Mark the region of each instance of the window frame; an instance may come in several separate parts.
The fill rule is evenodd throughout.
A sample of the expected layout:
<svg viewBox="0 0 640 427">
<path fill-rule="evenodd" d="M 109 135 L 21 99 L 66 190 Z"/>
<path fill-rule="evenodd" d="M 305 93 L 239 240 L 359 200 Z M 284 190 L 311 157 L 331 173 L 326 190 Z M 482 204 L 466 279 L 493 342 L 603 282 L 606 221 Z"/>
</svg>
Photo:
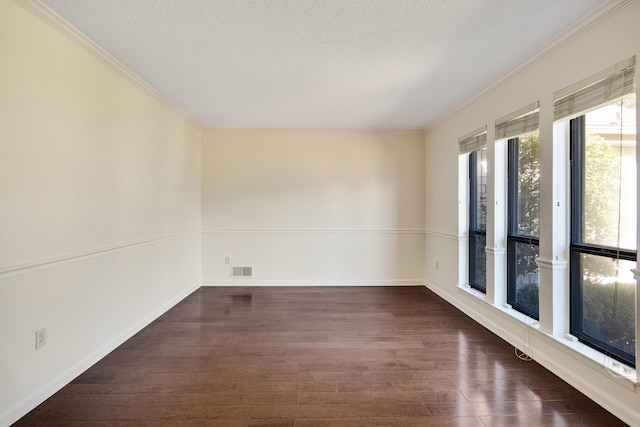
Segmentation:
<svg viewBox="0 0 640 427">
<path fill-rule="evenodd" d="M 583 214 L 583 200 L 585 181 L 586 133 L 586 122 L 584 114 L 569 121 L 570 215 L 569 276 L 569 301 L 570 333 L 584 344 L 614 359 L 634 367 L 636 366 L 637 355 L 627 353 L 585 333 L 583 329 L 584 306 L 583 301 L 582 262 L 581 256 L 585 254 L 607 258 L 614 260 L 624 260 L 637 262 L 637 255 L 636 251 L 584 242 L 582 218 Z"/>
<path fill-rule="evenodd" d="M 518 233 L 518 209 L 519 201 L 518 194 L 519 172 L 519 149 L 520 137 L 518 136 L 513 138 L 509 138 L 507 142 L 507 217 L 507 296 L 507 303 L 514 309 L 535 320 L 539 320 L 539 310 L 533 311 L 528 307 L 519 303 L 516 298 L 517 254 L 516 248 L 518 243 L 534 245 L 538 248 L 538 256 L 539 254 L 539 236 L 535 236 L 525 235 Z"/>
<path fill-rule="evenodd" d="M 478 227 L 478 181 L 477 160 L 478 153 L 488 148 L 483 148 L 470 152 L 468 156 L 469 172 L 468 178 L 469 180 L 469 222 L 468 233 L 469 237 L 468 242 L 468 261 L 469 269 L 468 282 L 470 287 L 486 294 L 486 234 L 487 234 L 486 225 L 484 229 Z M 477 256 L 485 257 L 484 284 L 476 283 L 477 271 Z M 477 246 L 477 237 L 483 237 L 485 242 L 485 246 L 481 247 Z"/>
</svg>

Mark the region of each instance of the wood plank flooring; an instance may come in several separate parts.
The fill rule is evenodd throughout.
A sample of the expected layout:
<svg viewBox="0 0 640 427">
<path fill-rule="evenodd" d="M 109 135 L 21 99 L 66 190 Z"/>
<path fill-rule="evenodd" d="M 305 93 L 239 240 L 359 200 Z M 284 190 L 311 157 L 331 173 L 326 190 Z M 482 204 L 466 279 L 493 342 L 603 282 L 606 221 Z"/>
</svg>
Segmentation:
<svg viewBox="0 0 640 427">
<path fill-rule="evenodd" d="M 525 362 L 515 357 L 513 348 L 425 288 L 421 287 L 202 287 L 17 422 L 16 426 L 269 426 L 320 427 L 389 426 L 619 426 L 625 424 L 535 362 Z"/>
</svg>

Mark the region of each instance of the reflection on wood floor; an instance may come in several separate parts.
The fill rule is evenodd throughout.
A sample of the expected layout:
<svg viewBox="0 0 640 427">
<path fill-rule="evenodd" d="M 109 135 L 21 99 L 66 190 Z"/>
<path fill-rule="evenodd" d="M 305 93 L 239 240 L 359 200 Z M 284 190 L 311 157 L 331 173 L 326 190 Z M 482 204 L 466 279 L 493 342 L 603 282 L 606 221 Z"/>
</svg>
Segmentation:
<svg viewBox="0 0 640 427">
<path fill-rule="evenodd" d="M 625 424 L 535 362 L 525 362 L 515 357 L 513 348 L 425 288 L 419 287 L 202 287 L 39 406 L 15 425 L 114 426 L 162 425 L 339 427 L 364 426 L 616 426 Z"/>
</svg>

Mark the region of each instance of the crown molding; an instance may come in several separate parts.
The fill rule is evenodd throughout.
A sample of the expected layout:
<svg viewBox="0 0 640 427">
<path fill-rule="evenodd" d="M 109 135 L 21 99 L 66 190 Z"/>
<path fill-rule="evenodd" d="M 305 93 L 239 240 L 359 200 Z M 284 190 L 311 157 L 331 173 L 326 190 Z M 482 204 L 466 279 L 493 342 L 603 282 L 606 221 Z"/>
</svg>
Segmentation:
<svg viewBox="0 0 640 427">
<path fill-rule="evenodd" d="M 128 80 L 161 102 L 186 119 L 200 130 L 204 127 L 160 92 L 132 71 L 101 47 L 59 15 L 39 0 L 15 0 L 13 1 L 32 14 L 48 24 L 87 51 L 104 64 L 112 68 Z"/>
<path fill-rule="evenodd" d="M 610 0 L 593 11 L 574 24 L 557 37 L 548 42 L 513 68 L 509 70 L 490 83 L 477 93 L 448 112 L 428 123 L 424 128 L 425 132 L 430 128 L 443 121 L 455 114 L 519 72 L 537 63 L 547 56 L 569 43 L 573 40 L 616 13 L 625 7 L 634 2 L 634 0 Z"/>
</svg>

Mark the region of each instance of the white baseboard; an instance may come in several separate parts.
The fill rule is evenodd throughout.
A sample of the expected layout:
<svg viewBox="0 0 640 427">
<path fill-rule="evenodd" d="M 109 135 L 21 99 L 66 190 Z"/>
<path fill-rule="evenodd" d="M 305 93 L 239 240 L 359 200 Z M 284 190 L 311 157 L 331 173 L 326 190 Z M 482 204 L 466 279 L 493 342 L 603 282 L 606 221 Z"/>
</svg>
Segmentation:
<svg viewBox="0 0 640 427">
<path fill-rule="evenodd" d="M 8 426 L 15 422 L 72 381 L 81 374 L 126 341 L 196 290 L 200 287 L 200 284 L 195 284 L 182 291 L 175 297 L 152 312 L 104 345 L 93 352 L 69 368 L 47 384 L 32 393 L 21 402 L 6 410 L 0 413 L 0 426 Z"/>
<path fill-rule="evenodd" d="M 292 286 L 360 286 L 424 286 L 424 280 L 418 279 L 375 280 L 267 280 L 230 278 L 222 280 L 203 280 L 203 286 Z"/>
</svg>

